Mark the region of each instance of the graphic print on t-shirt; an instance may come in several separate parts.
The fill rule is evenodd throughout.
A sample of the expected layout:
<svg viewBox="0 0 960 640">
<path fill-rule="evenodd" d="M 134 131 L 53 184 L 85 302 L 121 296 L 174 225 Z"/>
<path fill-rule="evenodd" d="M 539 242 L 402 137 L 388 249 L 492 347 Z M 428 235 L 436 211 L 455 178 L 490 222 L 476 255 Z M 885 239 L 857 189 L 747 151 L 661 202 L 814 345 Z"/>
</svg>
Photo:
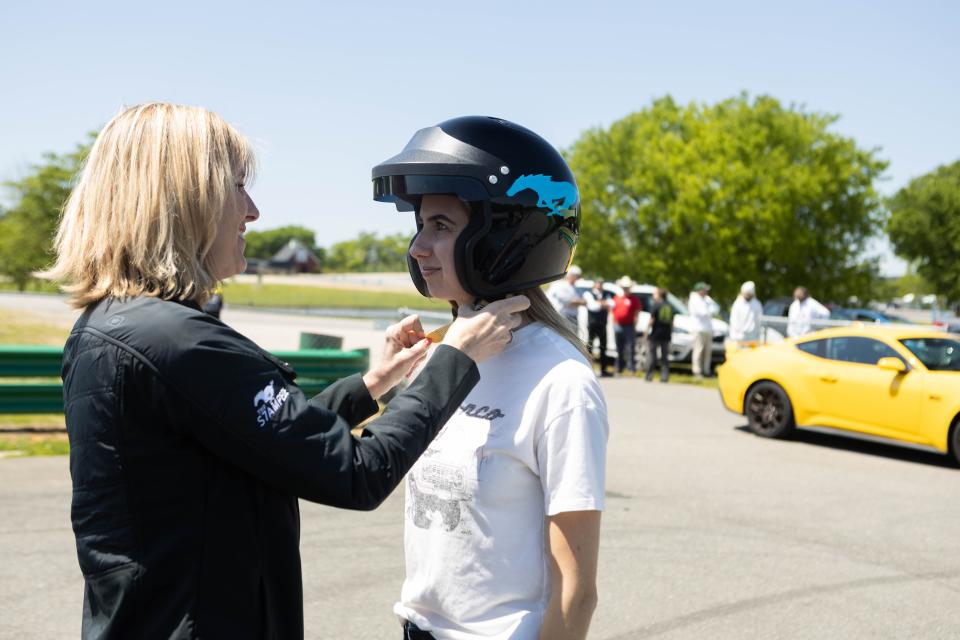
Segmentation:
<svg viewBox="0 0 960 640">
<path fill-rule="evenodd" d="M 461 407 L 414 466 L 408 478 L 408 516 L 416 528 L 460 533 L 467 536 L 472 535 L 474 527 L 469 515 L 469 503 L 474 502 L 477 485 L 477 473 L 491 422 L 505 415 L 499 409 L 487 406 L 478 407 L 472 404 Z"/>
</svg>

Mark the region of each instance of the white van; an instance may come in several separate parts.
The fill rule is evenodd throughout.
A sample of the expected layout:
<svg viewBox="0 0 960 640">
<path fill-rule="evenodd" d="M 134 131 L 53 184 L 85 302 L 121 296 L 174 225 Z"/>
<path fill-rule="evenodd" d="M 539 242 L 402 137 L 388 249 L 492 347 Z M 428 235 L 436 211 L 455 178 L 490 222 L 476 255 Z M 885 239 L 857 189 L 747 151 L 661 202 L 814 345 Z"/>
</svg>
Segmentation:
<svg viewBox="0 0 960 640">
<path fill-rule="evenodd" d="M 685 302 L 668 292 L 667 300 L 675 312 L 670 350 L 670 362 L 691 362 L 694 334 L 699 331 L 699 322 L 690 316 Z M 653 304 L 654 285 L 642 284 L 635 284 L 630 291 L 642 301 L 642 310 L 637 319 L 637 359 L 638 370 L 643 364 L 643 357 L 645 350 L 645 340 L 640 339 L 640 334 L 647 329 L 649 321 L 649 311 Z M 725 340 L 729 332 L 728 323 L 715 317 L 712 321 L 713 332 L 712 359 L 715 363 L 723 361 L 725 356 Z M 607 338 L 607 354 L 616 358 L 616 346 L 614 337 L 612 313 L 608 315 Z M 578 314 L 579 333 L 585 342 L 587 338 L 587 312 L 585 306 L 580 306 Z M 594 281 L 587 279 L 578 279 L 574 286 L 580 295 L 592 289 Z M 603 282 L 604 297 L 611 300 L 621 289 L 611 283 Z"/>
</svg>

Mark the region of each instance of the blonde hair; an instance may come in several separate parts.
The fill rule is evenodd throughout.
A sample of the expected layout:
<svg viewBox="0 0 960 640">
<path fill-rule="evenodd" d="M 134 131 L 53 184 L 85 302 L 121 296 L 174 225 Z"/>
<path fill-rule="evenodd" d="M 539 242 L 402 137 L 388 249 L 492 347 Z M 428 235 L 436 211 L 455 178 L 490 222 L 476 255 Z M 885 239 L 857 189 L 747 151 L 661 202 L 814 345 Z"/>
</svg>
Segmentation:
<svg viewBox="0 0 960 640">
<path fill-rule="evenodd" d="M 587 359 L 588 363 L 592 363 L 592 355 L 585 344 L 571 325 L 569 321 L 559 314 L 553 306 L 542 289 L 537 286 L 520 292 L 530 300 L 530 306 L 521 315 L 525 322 L 538 322 L 547 326 L 572 344 Z"/>
<path fill-rule="evenodd" d="M 252 178 L 255 167 L 253 151 L 246 139 L 216 114 L 202 108 L 162 103 L 149 103 L 127 108 L 115 116 L 100 132 L 64 208 L 55 241 L 56 263 L 41 275 L 66 283 L 63 289 L 72 294 L 70 303 L 82 308 L 107 297 L 152 296 L 170 300 L 195 300 L 201 304 L 218 284 L 205 262 L 216 235 L 218 222 L 230 198 L 236 197 L 236 186 Z"/>
</svg>

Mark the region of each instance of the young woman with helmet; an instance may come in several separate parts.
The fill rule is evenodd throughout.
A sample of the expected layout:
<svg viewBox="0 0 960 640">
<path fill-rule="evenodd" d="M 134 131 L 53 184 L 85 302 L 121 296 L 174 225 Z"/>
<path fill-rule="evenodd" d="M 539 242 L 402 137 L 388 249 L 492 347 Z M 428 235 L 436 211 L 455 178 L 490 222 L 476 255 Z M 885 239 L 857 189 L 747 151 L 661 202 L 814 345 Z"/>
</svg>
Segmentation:
<svg viewBox="0 0 960 640">
<path fill-rule="evenodd" d="M 403 619 L 405 638 L 462 638 L 560 639 L 585 637 L 596 602 L 596 572 L 608 429 L 605 400 L 582 343 L 550 303 L 539 286 L 563 277 L 572 260 L 579 235 L 579 198 L 574 177 L 559 153 L 540 136 L 518 125 L 493 117 L 460 117 L 418 131 L 402 152 L 373 168 L 374 198 L 415 213 L 417 229 L 408 253 L 408 267 L 414 283 L 422 295 L 450 300 L 455 316 L 513 294 L 524 294 L 531 303 L 506 350 L 479 365 L 481 379 L 407 476 L 405 523 L 406 577 L 395 612 Z"/>
</svg>

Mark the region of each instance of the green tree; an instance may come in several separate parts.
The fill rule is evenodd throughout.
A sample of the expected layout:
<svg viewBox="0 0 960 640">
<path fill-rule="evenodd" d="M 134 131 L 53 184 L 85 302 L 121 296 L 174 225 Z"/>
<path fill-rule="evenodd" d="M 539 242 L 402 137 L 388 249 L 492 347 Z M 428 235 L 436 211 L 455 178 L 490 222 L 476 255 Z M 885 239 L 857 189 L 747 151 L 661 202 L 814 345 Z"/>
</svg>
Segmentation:
<svg viewBox="0 0 960 640">
<path fill-rule="evenodd" d="M 294 225 L 290 225 L 261 231 L 248 231 L 245 235 L 246 244 L 245 255 L 251 258 L 268 259 L 272 257 L 292 239 L 300 241 L 314 252 L 318 257 L 322 257 L 323 250 L 316 248 L 315 237 L 315 232 L 305 227 Z"/>
<path fill-rule="evenodd" d="M 774 98 L 763 96 L 750 100 L 745 94 L 711 106 L 693 103 L 682 107 L 667 96 L 605 128 L 585 131 L 567 153 L 581 190 L 583 232 L 576 260 L 584 269 L 613 278 L 625 273 L 638 280 L 663 285 L 682 295 L 698 280 L 710 281 L 719 300 L 732 300 L 743 280 L 756 280 L 762 296 L 790 294 L 795 286 L 803 283 L 821 300 L 843 300 L 852 295 L 868 298 L 878 270 L 877 261 L 862 258 L 869 240 L 882 229 L 882 211 L 872 183 L 887 166 L 872 150 L 859 149 L 853 141 L 828 130 L 838 117 L 784 107 Z"/>
<path fill-rule="evenodd" d="M 953 305 L 960 304 L 960 160 L 952 164 L 939 167 L 932 172 L 916 178 L 896 193 L 888 202 L 890 213 L 888 233 L 895 252 L 912 263 L 916 271 L 933 289 L 934 293 L 943 296 Z"/>
<path fill-rule="evenodd" d="M 408 235 L 401 233 L 380 237 L 374 232 L 361 232 L 358 238 L 333 244 L 327 254 L 327 271 L 349 272 L 406 271 L 406 253 L 410 239 Z"/>
<path fill-rule="evenodd" d="M 13 280 L 19 290 L 23 290 L 34 272 L 47 266 L 52 260 L 52 242 L 62 208 L 73 186 L 73 182 L 95 139 L 97 133 L 90 133 L 87 142 L 78 145 L 73 152 L 61 155 L 53 153 L 44 154 L 44 162 L 32 166 L 26 176 L 20 180 L 4 182 L 4 186 L 13 191 L 15 202 L 12 207 L 0 212 L 0 272 Z"/>
</svg>

